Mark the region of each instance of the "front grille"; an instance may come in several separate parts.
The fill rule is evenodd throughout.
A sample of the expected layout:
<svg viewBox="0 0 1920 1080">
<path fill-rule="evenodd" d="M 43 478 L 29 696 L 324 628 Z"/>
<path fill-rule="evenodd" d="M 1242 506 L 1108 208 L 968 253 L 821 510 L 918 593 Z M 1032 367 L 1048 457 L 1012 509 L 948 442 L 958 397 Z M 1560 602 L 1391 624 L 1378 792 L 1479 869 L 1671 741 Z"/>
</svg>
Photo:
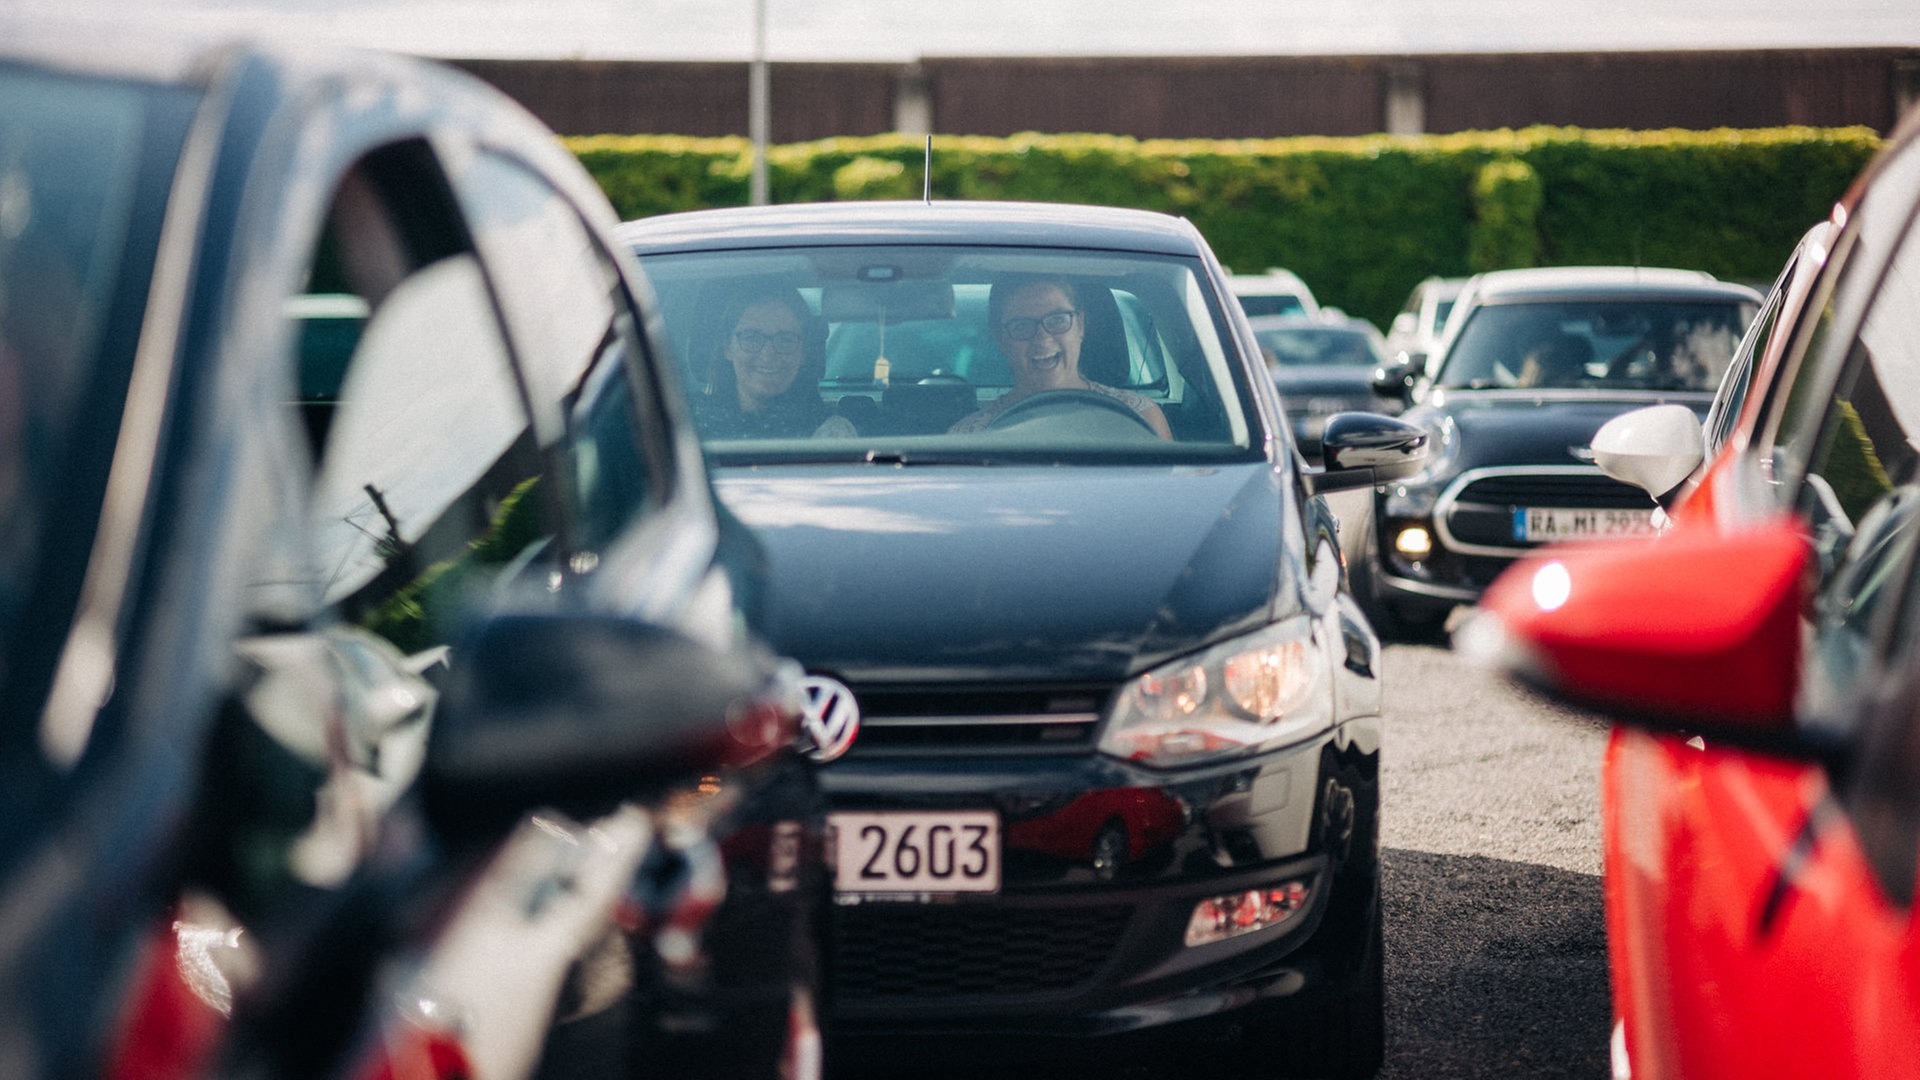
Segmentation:
<svg viewBox="0 0 1920 1080">
<path fill-rule="evenodd" d="M 1516 554 L 1535 545 L 1515 539 L 1515 512 L 1527 507 L 1540 508 L 1648 510 L 1655 505 L 1646 491 L 1613 479 L 1593 469 L 1558 468 L 1552 471 L 1491 472 L 1473 477 L 1443 496 L 1440 503 L 1445 537 L 1450 546 L 1467 549 L 1498 549 Z"/>
<path fill-rule="evenodd" d="M 853 1005 L 868 1000 L 1023 995 L 1070 990 L 1095 978 L 1123 938 L 1132 909 L 1124 905 L 1054 908 L 1011 908 L 996 904 L 921 905 L 880 903 L 835 907 L 831 913 L 831 978 L 836 999 Z"/>
<path fill-rule="evenodd" d="M 861 714 L 861 730 L 849 756 L 1006 753 L 1082 753 L 1091 748 L 1108 695 L 1107 686 L 1073 686 L 1010 690 L 854 687 Z"/>
<path fill-rule="evenodd" d="M 1651 497 L 1644 490 L 1596 472 L 1592 474 L 1552 474 L 1548 475 L 1496 474 L 1476 479 L 1460 490 L 1456 502 L 1498 506 L 1507 510 L 1523 506 L 1544 507 L 1622 509 L 1643 509 L 1654 505 Z"/>
</svg>

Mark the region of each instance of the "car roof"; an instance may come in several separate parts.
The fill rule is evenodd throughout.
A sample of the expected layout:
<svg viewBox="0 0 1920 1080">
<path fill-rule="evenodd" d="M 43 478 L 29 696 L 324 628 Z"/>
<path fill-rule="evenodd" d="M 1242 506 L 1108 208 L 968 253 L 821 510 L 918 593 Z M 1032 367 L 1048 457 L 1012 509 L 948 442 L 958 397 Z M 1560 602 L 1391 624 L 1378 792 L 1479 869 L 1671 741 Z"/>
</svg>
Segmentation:
<svg viewBox="0 0 1920 1080">
<path fill-rule="evenodd" d="M 665 214 L 625 223 L 616 236 L 644 254 L 780 246 L 811 246 L 918 243 L 954 243 L 1102 249 L 1192 256 L 1204 249 L 1199 233 L 1186 219 L 1162 213 L 1115 207 L 1012 201 L 854 201 L 723 208 Z"/>
<path fill-rule="evenodd" d="M 1317 313 L 1296 312 L 1248 316 L 1248 323 L 1254 330 L 1273 329 L 1315 329 L 1340 330 L 1379 334 L 1378 328 L 1368 320 L 1338 312 L 1323 309 Z"/>
<path fill-rule="evenodd" d="M 1303 280 L 1291 271 L 1281 268 L 1271 268 L 1258 274 L 1236 274 L 1229 277 L 1229 285 L 1236 293 L 1247 292 L 1271 292 L 1277 290 L 1310 295 L 1310 290 Z"/>
<path fill-rule="evenodd" d="M 1709 298 L 1757 300 L 1759 295 L 1745 285 L 1721 281 L 1703 271 L 1659 267 L 1599 266 L 1514 269 L 1484 272 L 1470 279 L 1461 297 L 1477 305 L 1564 299 L 1634 298 L 1685 294 Z"/>
</svg>

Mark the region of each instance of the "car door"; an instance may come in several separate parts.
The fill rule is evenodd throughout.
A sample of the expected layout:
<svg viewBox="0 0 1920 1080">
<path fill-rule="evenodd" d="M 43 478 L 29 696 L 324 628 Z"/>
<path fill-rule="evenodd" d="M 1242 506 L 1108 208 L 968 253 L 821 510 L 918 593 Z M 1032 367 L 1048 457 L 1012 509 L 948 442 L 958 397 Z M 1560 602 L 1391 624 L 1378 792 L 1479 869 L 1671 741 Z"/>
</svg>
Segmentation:
<svg viewBox="0 0 1920 1080">
<path fill-rule="evenodd" d="M 308 163 L 324 181 L 261 205 L 272 224 L 234 227 L 252 240 L 234 274 L 229 401 L 248 411 L 234 425 L 247 441 L 233 451 L 255 496 L 239 602 L 243 635 L 233 646 L 243 676 L 212 729 L 172 937 L 180 964 L 159 966 L 134 1003 L 116 1066 L 136 1072 L 157 1062 L 139 1034 L 167 1031 L 151 1011 L 190 1004 L 223 1020 L 179 1025 L 204 1041 L 162 1051 L 183 1074 L 223 1040 L 230 1055 L 277 1074 L 338 1052 L 366 977 L 395 939 L 348 912 L 365 896 L 372 855 L 427 860 L 419 833 L 392 827 L 419 772 L 453 635 L 475 594 L 533 574 L 558 531 L 542 482 L 547 472 L 510 365 L 509 346 L 440 157 L 425 137 L 397 134 L 368 148 L 313 138 L 302 145 L 332 158 Z M 526 957 L 524 969 L 566 964 L 570 957 Z M 535 1038 L 545 1021 L 526 1001 Z"/>
</svg>

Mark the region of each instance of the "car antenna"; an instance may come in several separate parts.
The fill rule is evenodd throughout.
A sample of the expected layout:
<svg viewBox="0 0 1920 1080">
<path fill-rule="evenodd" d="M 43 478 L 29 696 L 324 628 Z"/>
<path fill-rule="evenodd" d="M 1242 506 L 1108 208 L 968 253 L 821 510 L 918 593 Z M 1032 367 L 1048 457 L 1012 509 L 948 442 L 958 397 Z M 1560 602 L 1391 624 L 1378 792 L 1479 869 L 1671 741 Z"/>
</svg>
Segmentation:
<svg viewBox="0 0 1920 1080">
<path fill-rule="evenodd" d="M 930 132 L 926 137 L 925 144 L 925 153 L 923 171 L 923 199 L 927 205 L 931 206 L 931 165 L 933 137 Z"/>
</svg>

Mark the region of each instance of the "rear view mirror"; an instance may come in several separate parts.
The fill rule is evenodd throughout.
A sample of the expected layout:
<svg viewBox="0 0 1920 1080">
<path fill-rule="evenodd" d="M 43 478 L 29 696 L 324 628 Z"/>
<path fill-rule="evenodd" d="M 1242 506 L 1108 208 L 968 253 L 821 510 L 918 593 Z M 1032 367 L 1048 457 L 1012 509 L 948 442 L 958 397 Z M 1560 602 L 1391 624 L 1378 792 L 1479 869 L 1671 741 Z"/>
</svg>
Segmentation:
<svg viewBox="0 0 1920 1080">
<path fill-rule="evenodd" d="M 584 819 L 604 812 L 625 799 L 646 799 L 677 783 L 791 743 L 800 713 L 797 682 L 755 654 L 720 651 L 667 629 L 635 619 L 596 615 L 514 614 L 487 619 L 455 650 L 441 706 L 429 740 L 422 784 L 429 816 L 449 836 L 487 836 L 532 809 L 551 807 Z"/>
<path fill-rule="evenodd" d="M 952 319 L 955 313 L 955 297 L 952 285 L 946 281 L 874 279 L 855 282 L 830 284 L 823 289 L 820 301 L 821 317 L 831 323 L 854 322 L 876 322 L 889 324 L 910 321 Z"/>
<path fill-rule="evenodd" d="M 1704 440 L 1701 422 L 1692 409 L 1675 403 L 1641 408 L 1611 419 L 1599 429 L 1591 443 L 1596 463 L 1609 477 L 1639 487 L 1657 500 L 1675 491 L 1699 466 L 1704 458 Z"/>
<path fill-rule="evenodd" d="M 1325 468 L 1305 475 L 1314 492 L 1318 493 L 1370 486 L 1411 475 L 1424 466 L 1429 452 L 1429 435 L 1425 428 L 1403 420 L 1374 413 L 1346 412 L 1329 417 L 1321 435 L 1321 455 Z"/>
</svg>

